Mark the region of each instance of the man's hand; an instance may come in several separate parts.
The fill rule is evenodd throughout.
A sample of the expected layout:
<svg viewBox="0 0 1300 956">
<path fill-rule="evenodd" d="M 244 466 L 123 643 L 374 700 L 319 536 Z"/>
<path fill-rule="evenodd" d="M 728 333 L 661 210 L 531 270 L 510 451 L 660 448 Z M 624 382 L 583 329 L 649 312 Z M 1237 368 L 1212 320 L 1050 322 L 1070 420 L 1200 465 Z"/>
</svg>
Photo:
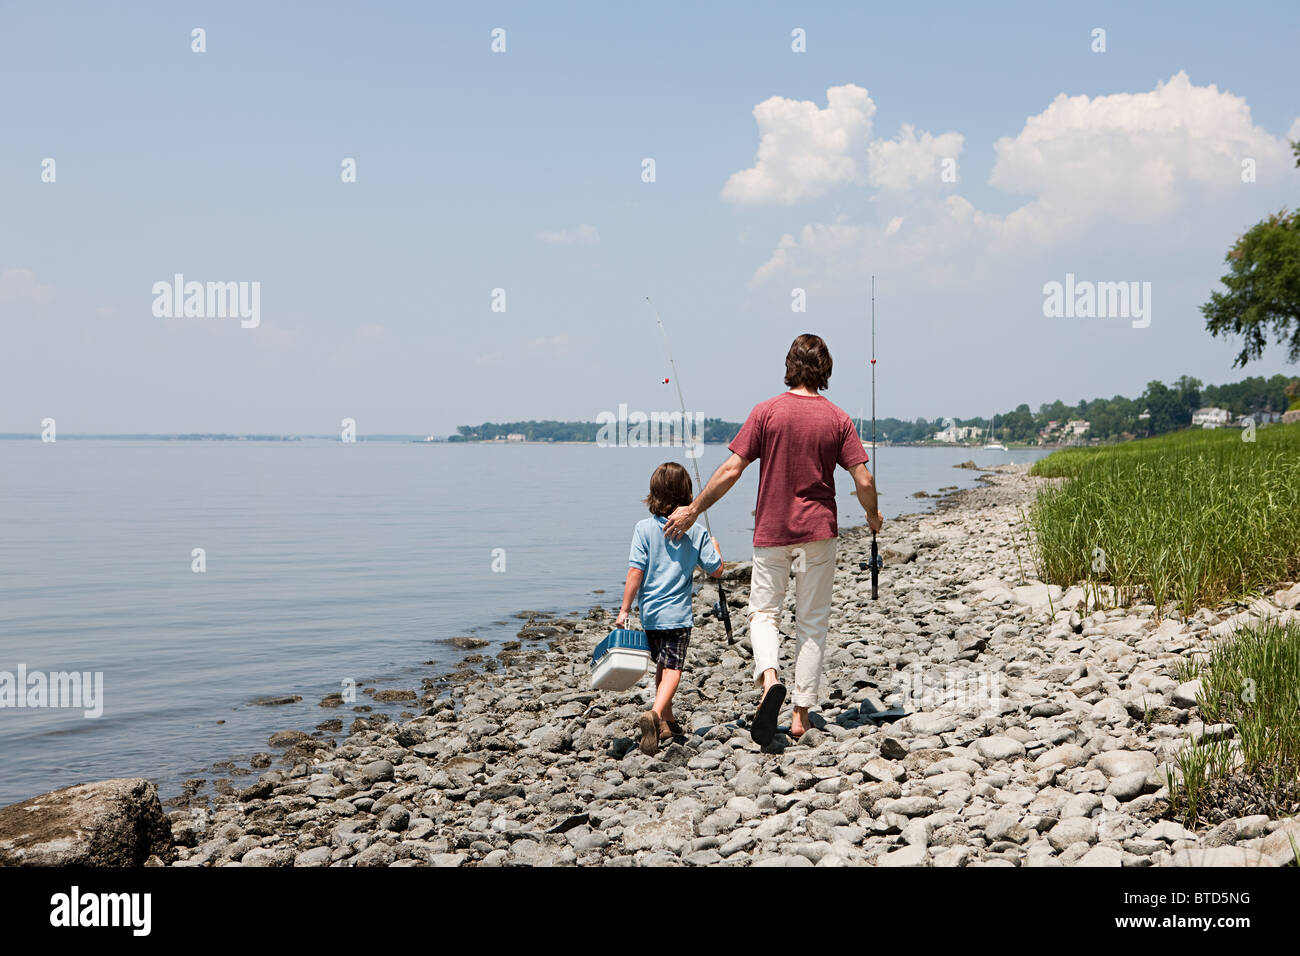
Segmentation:
<svg viewBox="0 0 1300 956">
<path fill-rule="evenodd" d="M 878 533 L 883 525 L 883 516 L 877 511 L 874 515 L 867 513 L 865 517 L 868 525 L 873 533 Z"/>
<path fill-rule="evenodd" d="M 698 518 L 698 514 L 694 510 L 693 505 L 677 507 L 665 521 L 664 532 L 665 537 L 674 540 L 680 539 L 690 528 Z"/>
<path fill-rule="evenodd" d="M 705 487 L 692 503 L 678 508 L 667 518 L 664 531 L 665 537 L 674 540 L 681 538 L 704 512 L 721 498 L 733 486 L 750 462 L 733 452 L 716 470 Z"/>
<path fill-rule="evenodd" d="M 625 627 L 629 616 L 629 610 L 620 610 L 620 611 L 614 623 L 614 627 L 617 629 L 621 629 Z"/>
</svg>

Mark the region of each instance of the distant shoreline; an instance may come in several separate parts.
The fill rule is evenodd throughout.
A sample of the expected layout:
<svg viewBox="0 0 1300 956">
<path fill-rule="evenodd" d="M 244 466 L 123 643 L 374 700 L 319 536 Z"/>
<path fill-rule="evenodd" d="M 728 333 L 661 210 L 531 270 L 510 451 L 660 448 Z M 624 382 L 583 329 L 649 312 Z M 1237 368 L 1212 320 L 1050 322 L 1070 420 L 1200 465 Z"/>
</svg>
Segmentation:
<svg viewBox="0 0 1300 956">
<path fill-rule="evenodd" d="M 289 443 L 303 441 L 324 441 L 341 443 L 338 435 L 284 435 L 197 433 L 193 434 L 70 434 L 57 436 L 59 441 L 165 441 L 188 442 L 260 442 Z M 598 445 L 596 440 L 516 440 L 428 438 L 416 435 L 373 435 L 357 437 L 355 443 L 368 442 L 403 443 L 437 445 L 478 445 L 501 446 L 526 445 Z M 877 441 L 876 447 L 901 447 L 947 449 L 984 450 L 984 445 L 934 442 L 901 442 Z M 1098 447 L 1085 443 L 1069 443 L 1033 445 L 1014 443 L 1006 446 L 1009 451 L 1075 447 Z M 0 433 L 0 441 L 42 441 L 40 433 Z M 644 447 L 685 447 L 679 443 L 663 443 Z M 704 441 L 705 446 L 728 445 L 729 441 Z M 1102 444 L 1116 444 L 1120 442 L 1103 442 Z"/>
<path fill-rule="evenodd" d="M 341 443 L 338 435 L 242 435 L 213 433 L 209 434 L 71 434 L 58 436 L 58 441 L 165 441 L 188 442 L 255 442 L 288 443 L 304 441 L 323 441 Z M 445 438 L 433 439 L 412 435 L 357 436 L 355 443 L 369 442 L 404 443 L 427 445 L 485 445 L 489 446 L 542 445 L 577 445 L 594 446 L 600 444 L 594 440 L 528 440 L 458 439 L 453 441 Z M 901 447 L 946 449 L 985 450 L 983 445 L 933 442 L 900 442 L 878 441 L 876 447 Z M 1033 445 L 1014 443 L 1007 446 L 1008 451 L 1030 450 L 1047 448 L 1056 449 L 1070 447 L 1098 447 L 1085 444 L 1051 444 Z M 42 441 L 40 433 L 0 433 L 0 441 Z M 730 441 L 706 441 L 702 444 L 712 446 L 726 446 Z M 643 447 L 685 447 L 681 444 L 662 443 Z"/>
</svg>

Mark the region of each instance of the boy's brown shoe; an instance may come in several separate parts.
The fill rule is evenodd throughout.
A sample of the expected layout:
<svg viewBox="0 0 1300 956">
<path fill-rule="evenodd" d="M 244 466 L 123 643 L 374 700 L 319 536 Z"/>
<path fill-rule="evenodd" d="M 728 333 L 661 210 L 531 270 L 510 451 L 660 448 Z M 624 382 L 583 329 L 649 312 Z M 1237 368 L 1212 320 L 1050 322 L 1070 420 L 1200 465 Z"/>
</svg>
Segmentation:
<svg viewBox="0 0 1300 956">
<path fill-rule="evenodd" d="M 641 753 L 651 756 L 656 754 L 659 742 L 659 721 L 657 715 L 652 711 L 646 711 L 638 718 L 638 729 L 641 735 L 640 744 Z"/>
<path fill-rule="evenodd" d="M 676 720 L 668 721 L 659 720 L 659 738 L 661 741 L 684 736 L 681 725 Z"/>
</svg>

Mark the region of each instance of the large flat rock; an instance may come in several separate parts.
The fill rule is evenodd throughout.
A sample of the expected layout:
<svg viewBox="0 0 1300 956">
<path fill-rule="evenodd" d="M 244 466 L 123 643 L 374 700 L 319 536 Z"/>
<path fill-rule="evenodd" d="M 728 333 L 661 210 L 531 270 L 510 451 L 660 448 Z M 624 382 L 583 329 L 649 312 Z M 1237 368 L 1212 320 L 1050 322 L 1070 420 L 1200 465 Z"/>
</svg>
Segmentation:
<svg viewBox="0 0 1300 956">
<path fill-rule="evenodd" d="M 115 867 L 142 866 L 152 854 L 170 862 L 174 854 L 170 824 L 163 811 L 155 785 L 142 778 L 119 778 L 64 788 L 0 809 L 0 866 L 82 866 Z"/>
</svg>

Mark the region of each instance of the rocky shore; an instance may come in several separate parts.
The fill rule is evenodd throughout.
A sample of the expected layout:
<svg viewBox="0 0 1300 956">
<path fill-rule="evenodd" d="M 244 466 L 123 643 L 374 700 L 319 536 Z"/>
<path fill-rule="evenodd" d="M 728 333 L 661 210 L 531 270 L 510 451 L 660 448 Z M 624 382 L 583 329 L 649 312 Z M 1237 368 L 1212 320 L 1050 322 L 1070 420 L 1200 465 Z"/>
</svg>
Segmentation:
<svg viewBox="0 0 1300 956">
<path fill-rule="evenodd" d="M 1299 585 L 1228 618 L 1204 609 L 1189 621 L 1159 617 L 1150 605 L 1090 612 L 1083 592 L 1034 582 L 1023 517 L 1040 482 L 1019 466 L 1003 466 L 985 475 L 985 485 L 953 495 L 934 512 L 888 521 L 880 539 L 886 562 L 878 601 L 871 601 L 866 561 L 870 539 L 860 528 L 842 534 L 818 728 L 795 741 L 782 733 L 765 749 L 755 745 L 743 723 L 757 704 L 745 617 L 748 565 L 728 570 L 737 644 L 728 646 L 720 622 L 705 614 L 716 593 L 708 584 L 698 598 L 689 662 L 674 706 L 685 733 L 648 758 L 633 744 L 635 718 L 647 707 L 649 680 L 623 694 L 589 689 L 589 649 L 609 631 L 610 618 L 602 608 L 566 617 L 529 616 L 517 640 L 486 661 L 466 646 L 467 667 L 401 694 L 412 701 L 410 717 L 349 713 L 345 737 L 327 720 L 314 732 L 278 732 L 251 765 L 264 771 L 245 788 L 169 801 L 173 848 L 149 861 L 179 866 L 742 865 L 783 866 L 1275 866 L 1294 862 L 1291 837 L 1300 843 L 1300 818 L 1273 819 L 1246 804 L 1209 831 L 1189 832 L 1168 816 L 1166 776 L 1180 749 L 1194 739 L 1233 736 L 1233 727 L 1199 722 L 1195 683 L 1180 684 L 1174 675 L 1189 656 L 1205 653 L 1239 618 L 1295 615 Z M 793 639 L 783 647 L 783 669 L 792 667 Z M 792 632 L 792 602 L 788 600 L 782 631 Z"/>
</svg>

